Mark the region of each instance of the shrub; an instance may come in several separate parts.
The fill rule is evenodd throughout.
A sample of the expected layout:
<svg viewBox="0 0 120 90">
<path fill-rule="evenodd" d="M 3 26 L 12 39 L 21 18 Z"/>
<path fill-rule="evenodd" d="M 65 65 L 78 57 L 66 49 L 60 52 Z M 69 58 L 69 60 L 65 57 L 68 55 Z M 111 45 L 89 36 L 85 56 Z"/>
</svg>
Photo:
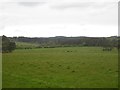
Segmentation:
<svg viewBox="0 0 120 90">
<path fill-rule="evenodd" d="M 8 52 L 12 52 L 16 47 L 16 46 L 15 42 L 11 42 L 7 37 L 3 35 L 2 38 L 2 52 L 4 53 Z"/>
</svg>

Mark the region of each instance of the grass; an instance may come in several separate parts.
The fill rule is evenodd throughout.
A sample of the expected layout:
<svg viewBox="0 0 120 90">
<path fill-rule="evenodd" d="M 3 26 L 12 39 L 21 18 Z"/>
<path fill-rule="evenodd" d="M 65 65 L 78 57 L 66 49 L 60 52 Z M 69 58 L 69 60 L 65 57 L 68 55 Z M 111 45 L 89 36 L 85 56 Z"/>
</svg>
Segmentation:
<svg viewBox="0 0 120 90">
<path fill-rule="evenodd" d="M 50 48 L 32 49 L 26 50 L 22 49 L 16 50 L 12 53 L 9 53 L 3 54 L 3 88 L 117 88 L 118 86 L 118 54 L 116 49 L 110 52 L 111 51 L 102 51 L 102 49 L 97 47 L 66 47 L 64 48 Z M 67 52 L 67 51 L 71 51 L 72 52 Z"/>
</svg>

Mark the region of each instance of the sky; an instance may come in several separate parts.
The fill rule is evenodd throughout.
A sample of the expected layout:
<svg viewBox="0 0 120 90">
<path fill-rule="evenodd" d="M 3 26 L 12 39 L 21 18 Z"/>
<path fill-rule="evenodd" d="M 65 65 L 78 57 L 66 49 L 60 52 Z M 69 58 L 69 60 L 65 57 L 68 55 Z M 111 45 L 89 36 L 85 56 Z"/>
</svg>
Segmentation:
<svg viewBox="0 0 120 90">
<path fill-rule="evenodd" d="M 64 36 L 81 36 L 96 37 L 100 37 L 117 36 L 118 34 L 118 0 L 0 0 L 0 35 L 4 35 L 12 37 L 12 36 L 16 36 L 35 37 L 45 37 Z"/>
</svg>

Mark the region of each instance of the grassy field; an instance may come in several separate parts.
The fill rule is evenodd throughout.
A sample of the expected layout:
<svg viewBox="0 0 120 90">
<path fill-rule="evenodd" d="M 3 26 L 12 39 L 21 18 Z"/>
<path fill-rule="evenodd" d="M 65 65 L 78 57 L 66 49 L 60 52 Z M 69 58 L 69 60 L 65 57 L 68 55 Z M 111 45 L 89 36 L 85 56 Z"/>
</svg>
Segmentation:
<svg viewBox="0 0 120 90">
<path fill-rule="evenodd" d="M 118 86 L 118 54 L 116 48 L 112 51 L 102 51 L 102 49 L 97 47 L 67 47 L 63 48 L 50 48 L 30 49 L 26 50 L 22 49 L 16 50 L 12 53 L 9 53 L 3 54 L 3 88 L 117 88 Z"/>
</svg>

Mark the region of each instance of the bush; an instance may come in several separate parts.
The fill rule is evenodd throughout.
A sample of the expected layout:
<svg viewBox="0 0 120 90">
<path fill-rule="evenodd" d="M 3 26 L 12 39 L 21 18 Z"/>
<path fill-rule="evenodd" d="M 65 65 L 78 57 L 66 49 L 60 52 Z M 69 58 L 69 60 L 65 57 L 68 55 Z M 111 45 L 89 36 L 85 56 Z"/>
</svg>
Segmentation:
<svg viewBox="0 0 120 90">
<path fill-rule="evenodd" d="M 15 42 L 11 42 L 7 37 L 3 35 L 2 38 L 2 52 L 4 53 L 8 52 L 12 52 L 16 47 L 16 46 Z"/>
</svg>

